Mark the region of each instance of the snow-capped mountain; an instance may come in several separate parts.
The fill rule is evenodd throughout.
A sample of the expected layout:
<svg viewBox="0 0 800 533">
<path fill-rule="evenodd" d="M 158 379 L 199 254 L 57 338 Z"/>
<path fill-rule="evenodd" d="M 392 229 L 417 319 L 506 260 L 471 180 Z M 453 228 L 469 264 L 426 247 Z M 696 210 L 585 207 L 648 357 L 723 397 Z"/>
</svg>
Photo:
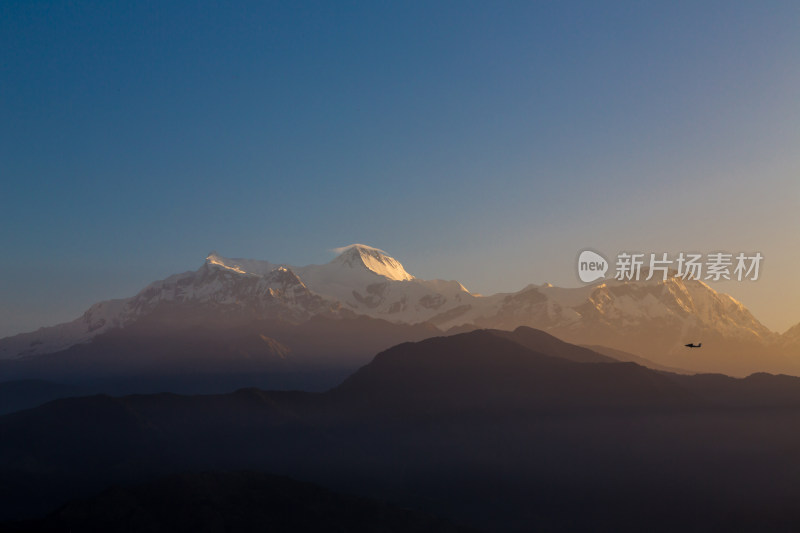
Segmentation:
<svg viewBox="0 0 800 533">
<path fill-rule="evenodd" d="M 155 282 L 130 299 L 97 303 L 76 321 L 0 340 L 0 358 L 15 358 L 54 352 L 88 340 L 113 328 L 122 328 L 166 305 L 190 309 L 202 309 L 222 317 L 250 320 L 277 317 L 297 324 L 319 314 L 334 317 L 362 315 L 398 323 L 430 323 L 444 331 L 454 328 L 485 327 L 511 330 L 521 325 L 547 330 L 565 340 L 585 344 L 599 344 L 643 355 L 662 363 L 686 367 L 684 343 L 703 340 L 709 348 L 703 354 L 713 353 L 715 345 L 724 351 L 769 347 L 779 344 L 780 337 L 766 328 L 739 302 L 700 281 L 684 280 L 674 276 L 661 280 L 624 282 L 613 280 L 577 288 L 561 288 L 548 285 L 530 285 L 517 292 L 483 296 L 473 295 L 457 281 L 423 280 L 412 276 L 399 261 L 377 248 L 356 244 L 339 249 L 339 256 L 323 265 L 294 266 L 266 261 L 228 258 L 212 252 L 199 269 Z"/>
<path fill-rule="evenodd" d="M 342 307 L 355 313 L 397 322 L 416 323 L 430 321 L 446 311 L 471 302 L 477 298 L 456 281 L 432 280 L 421 280 L 408 273 L 400 262 L 379 249 L 359 244 L 355 244 L 339 249 L 340 255 L 327 264 L 321 265 L 298 266 L 280 265 L 295 273 L 312 292 L 327 300 L 340 303 Z M 280 266 L 264 261 L 225 258 L 213 253 L 207 260 L 220 267 L 237 274 L 262 276 Z"/>
<path fill-rule="evenodd" d="M 84 315 L 74 321 L 10 337 L 0 340 L 0 358 L 11 358 L 52 353 L 89 340 L 112 329 L 124 327 L 168 304 L 196 310 L 212 311 L 222 318 L 250 320 L 262 318 L 281 318 L 293 321 L 301 321 L 320 314 L 337 314 L 342 306 L 312 293 L 294 272 L 283 266 L 275 266 L 258 274 L 222 264 L 216 254 L 212 252 L 198 270 L 177 274 L 151 284 L 132 298 L 107 301 L 93 305 Z"/>
<path fill-rule="evenodd" d="M 128 301 L 120 318 L 121 323 L 150 312 L 163 302 L 202 306 L 212 306 L 225 313 L 245 314 L 249 316 L 283 316 L 290 319 L 306 319 L 316 314 L 336 311 L 339 306 L 311 292 L 296 274 L 286 267 L 278 266 L 262 274 L 257 274 L 231 269 L 217 263 L 217 256 L 212 254 L 198 271 L 181 274 L 154 283 Z"/>
</svg>

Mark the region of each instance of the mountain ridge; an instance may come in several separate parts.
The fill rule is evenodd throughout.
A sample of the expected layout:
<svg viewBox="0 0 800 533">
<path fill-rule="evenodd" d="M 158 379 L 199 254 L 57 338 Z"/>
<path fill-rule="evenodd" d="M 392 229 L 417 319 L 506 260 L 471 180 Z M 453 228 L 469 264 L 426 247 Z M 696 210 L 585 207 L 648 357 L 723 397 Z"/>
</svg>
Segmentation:
<svg viewBox="0 0 800 533">
<path fill-rule="evenodd" d="M 356 244 L 337 249 L 339 255 L 326 264 L 298 266 L 246 259 L 230 259 L 212 251 L 198 270 L 177 274 L 151 284 L 131 298 L 95 303 L 79 320 L 0 339 L 0 359 L 16 359 L 56 352 L 90 341 L 99 334 L 118 328 L 125 328 L 163 303 L 212 309 L 221 316 L 241 314 L 254 319 L 281 318 L 297 324 L 318 315 L 341 317 L 362 315 L 405 324 L 429 323 L 444 331 L 468 326 L 512 330 L 522 325 L 545 330 L 558 337 L 577 344 L 604 346 L 638 355 L 665 366 L 697 371 L 720 371 L 737 375 L 763 370 L 800 372 L 800 338 L 795 327 L 781 336 L 765 327 L 740 302 L 700 281 L 680 279 L 674 275 L 665 280 L 625 281 L 610 280 L 575 288 L 555 287 L 549 284 L 527 286 L 517 292 L 480 296 L 471 293 L 457 281 L 423 280 L 408 273 L 400 262 L 378 248 Z M 688 359 L 684 344 L 703 340 L 704 349 Z"/>
<path fill-rule="evenodd" d="M 3 480 L 0 520 L 36 518 L 72 499 L 121 483 L 142 482 L 176 471 L 203 471 L 209 468 L 273 471 L 343 491 L 384 496 L 435 511 L 469 526 L 503 531 L 558 530 L 641 531 L 654 523 L 666 530 L 734 530 L 739 518 L 730 516 L 731 504 L 746 514 L 759 513 L 794 521 L 798 512 L 790 490 L 797 482 L 796 456 L 785 452 L 797 443 L 798 437 L 790 431 L 800 416 L 800 378 L 759 374 L 742 380 L 719 375 L 683 376 L 650 370 L 633 363 L 615 363 L 542 333 L 521 328 L 512 333 L 483 330 L 401 344 L 384 351 L 338 387 L 320 394 L 245 389 L 222 395 L 188 396 L 161 394 L 115 397 L 101 395 L 61 400 L 0 417 L 0 476 Z M 695 516 L 693 503 L 702 502 L 702 513 Z M 568 359 L 578 353 L 583 362 Z"/>
</svg>

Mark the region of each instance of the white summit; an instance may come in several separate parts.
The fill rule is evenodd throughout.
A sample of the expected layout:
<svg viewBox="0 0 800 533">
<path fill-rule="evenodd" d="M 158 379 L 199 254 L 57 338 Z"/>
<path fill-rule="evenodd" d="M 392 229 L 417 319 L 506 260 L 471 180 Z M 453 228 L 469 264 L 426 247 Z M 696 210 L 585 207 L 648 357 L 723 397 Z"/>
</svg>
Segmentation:
<svg viewBox="0 0 800 533">
<path fill-rule="evenodd" d="M 683 347 L 688 340 L 700 338 L 730 350 L 738 346 L 755 347 L 770 345 L 777 337 L 753 317 L 745 307 L 730 296 L 716 292 L 705 283 L 671 277 L 664 281 L 596 283 L 574 288 L 562 288 L 549 285 L 529 285 L 516 292 L 481 296 L 473 294 L 457 281 L 419 279 L 408 272 L 400 262 L 381 249 L 361 244 L 353 244 L 332 250 L 338 255 L 326 264 L 298 266 L 253 259 L 228 258 L 212 251 L 199 269 L 154 282 L 129 299 L 96 303 L 81 317 L 72 322 L 0 339 L 0 360 L 51 353 L 88 341 L 110 329 L 123 328 L 156 310 L 236 316 L 246 320 L 279 320 L 297 323 L 318 315 L 341 316 L 363 315 L 406 324 L 426 322 L 443 330 L 477 327 L 507 329 L 528 326 L 546 330 L 570 342 L 600 344 L 653 357 L 662 354 L 666 363 L 685 357 Z"/>
<path fill-rule="evenodd" d="M 340 255 L 330 263 L 345 266 L 351 268 L 365 268 L 374 273 L 391 280 L 400 281 L 405 281 L 414 279 L 414 277 L 406 271 L 401 263 L 388 255 L 385 251 L 376 248 L 361 244 L 353 244 L 332 250 Z"/>
</svg>

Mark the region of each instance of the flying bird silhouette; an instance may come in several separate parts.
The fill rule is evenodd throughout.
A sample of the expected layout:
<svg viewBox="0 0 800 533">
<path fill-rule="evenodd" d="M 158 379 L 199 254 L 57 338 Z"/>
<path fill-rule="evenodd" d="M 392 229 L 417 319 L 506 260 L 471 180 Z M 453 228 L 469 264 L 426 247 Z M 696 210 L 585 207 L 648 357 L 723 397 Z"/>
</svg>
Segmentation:
<svg viewBox="0 0 800 533">
<path fill-rule="evenodd" d="M 702 343 L 694 344 L 692 343 L 688 343 L 690 344 L 686 344 L 683 346 L 690 348 L 700 348 L 702 345 Z"/>
</svg>

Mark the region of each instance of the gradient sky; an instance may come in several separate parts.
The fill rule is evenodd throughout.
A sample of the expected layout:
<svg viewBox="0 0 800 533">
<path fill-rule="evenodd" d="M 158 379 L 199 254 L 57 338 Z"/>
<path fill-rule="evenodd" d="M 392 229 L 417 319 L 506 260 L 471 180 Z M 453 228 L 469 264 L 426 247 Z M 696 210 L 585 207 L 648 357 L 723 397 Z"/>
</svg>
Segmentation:
<svg viewBox="0 0 800 533">
<path fill-rule="evenodd" d="M 769 327 L 781 331 L 800 321 L 800 223 L 800 2 L 282 2 L 46 2 L 5 0 L 0 9 L 0 336 L 76 318 L 95 301 L 132 295 L 151 281 L 200 266 L 209 251 L 294 264 L 322 263 L 333 258 L 329 249 L 358 241 L 387 250 L 418 277 L 457 279 L 476 293 L 516 290 L 531 282 L 578 286 L 574 263 L 578 251 L 588 246 L 614 256 L 617 251 L 760 251 L 764 256 L 761 281 L 713 285 L 740 299 Z"/>
</svg>

